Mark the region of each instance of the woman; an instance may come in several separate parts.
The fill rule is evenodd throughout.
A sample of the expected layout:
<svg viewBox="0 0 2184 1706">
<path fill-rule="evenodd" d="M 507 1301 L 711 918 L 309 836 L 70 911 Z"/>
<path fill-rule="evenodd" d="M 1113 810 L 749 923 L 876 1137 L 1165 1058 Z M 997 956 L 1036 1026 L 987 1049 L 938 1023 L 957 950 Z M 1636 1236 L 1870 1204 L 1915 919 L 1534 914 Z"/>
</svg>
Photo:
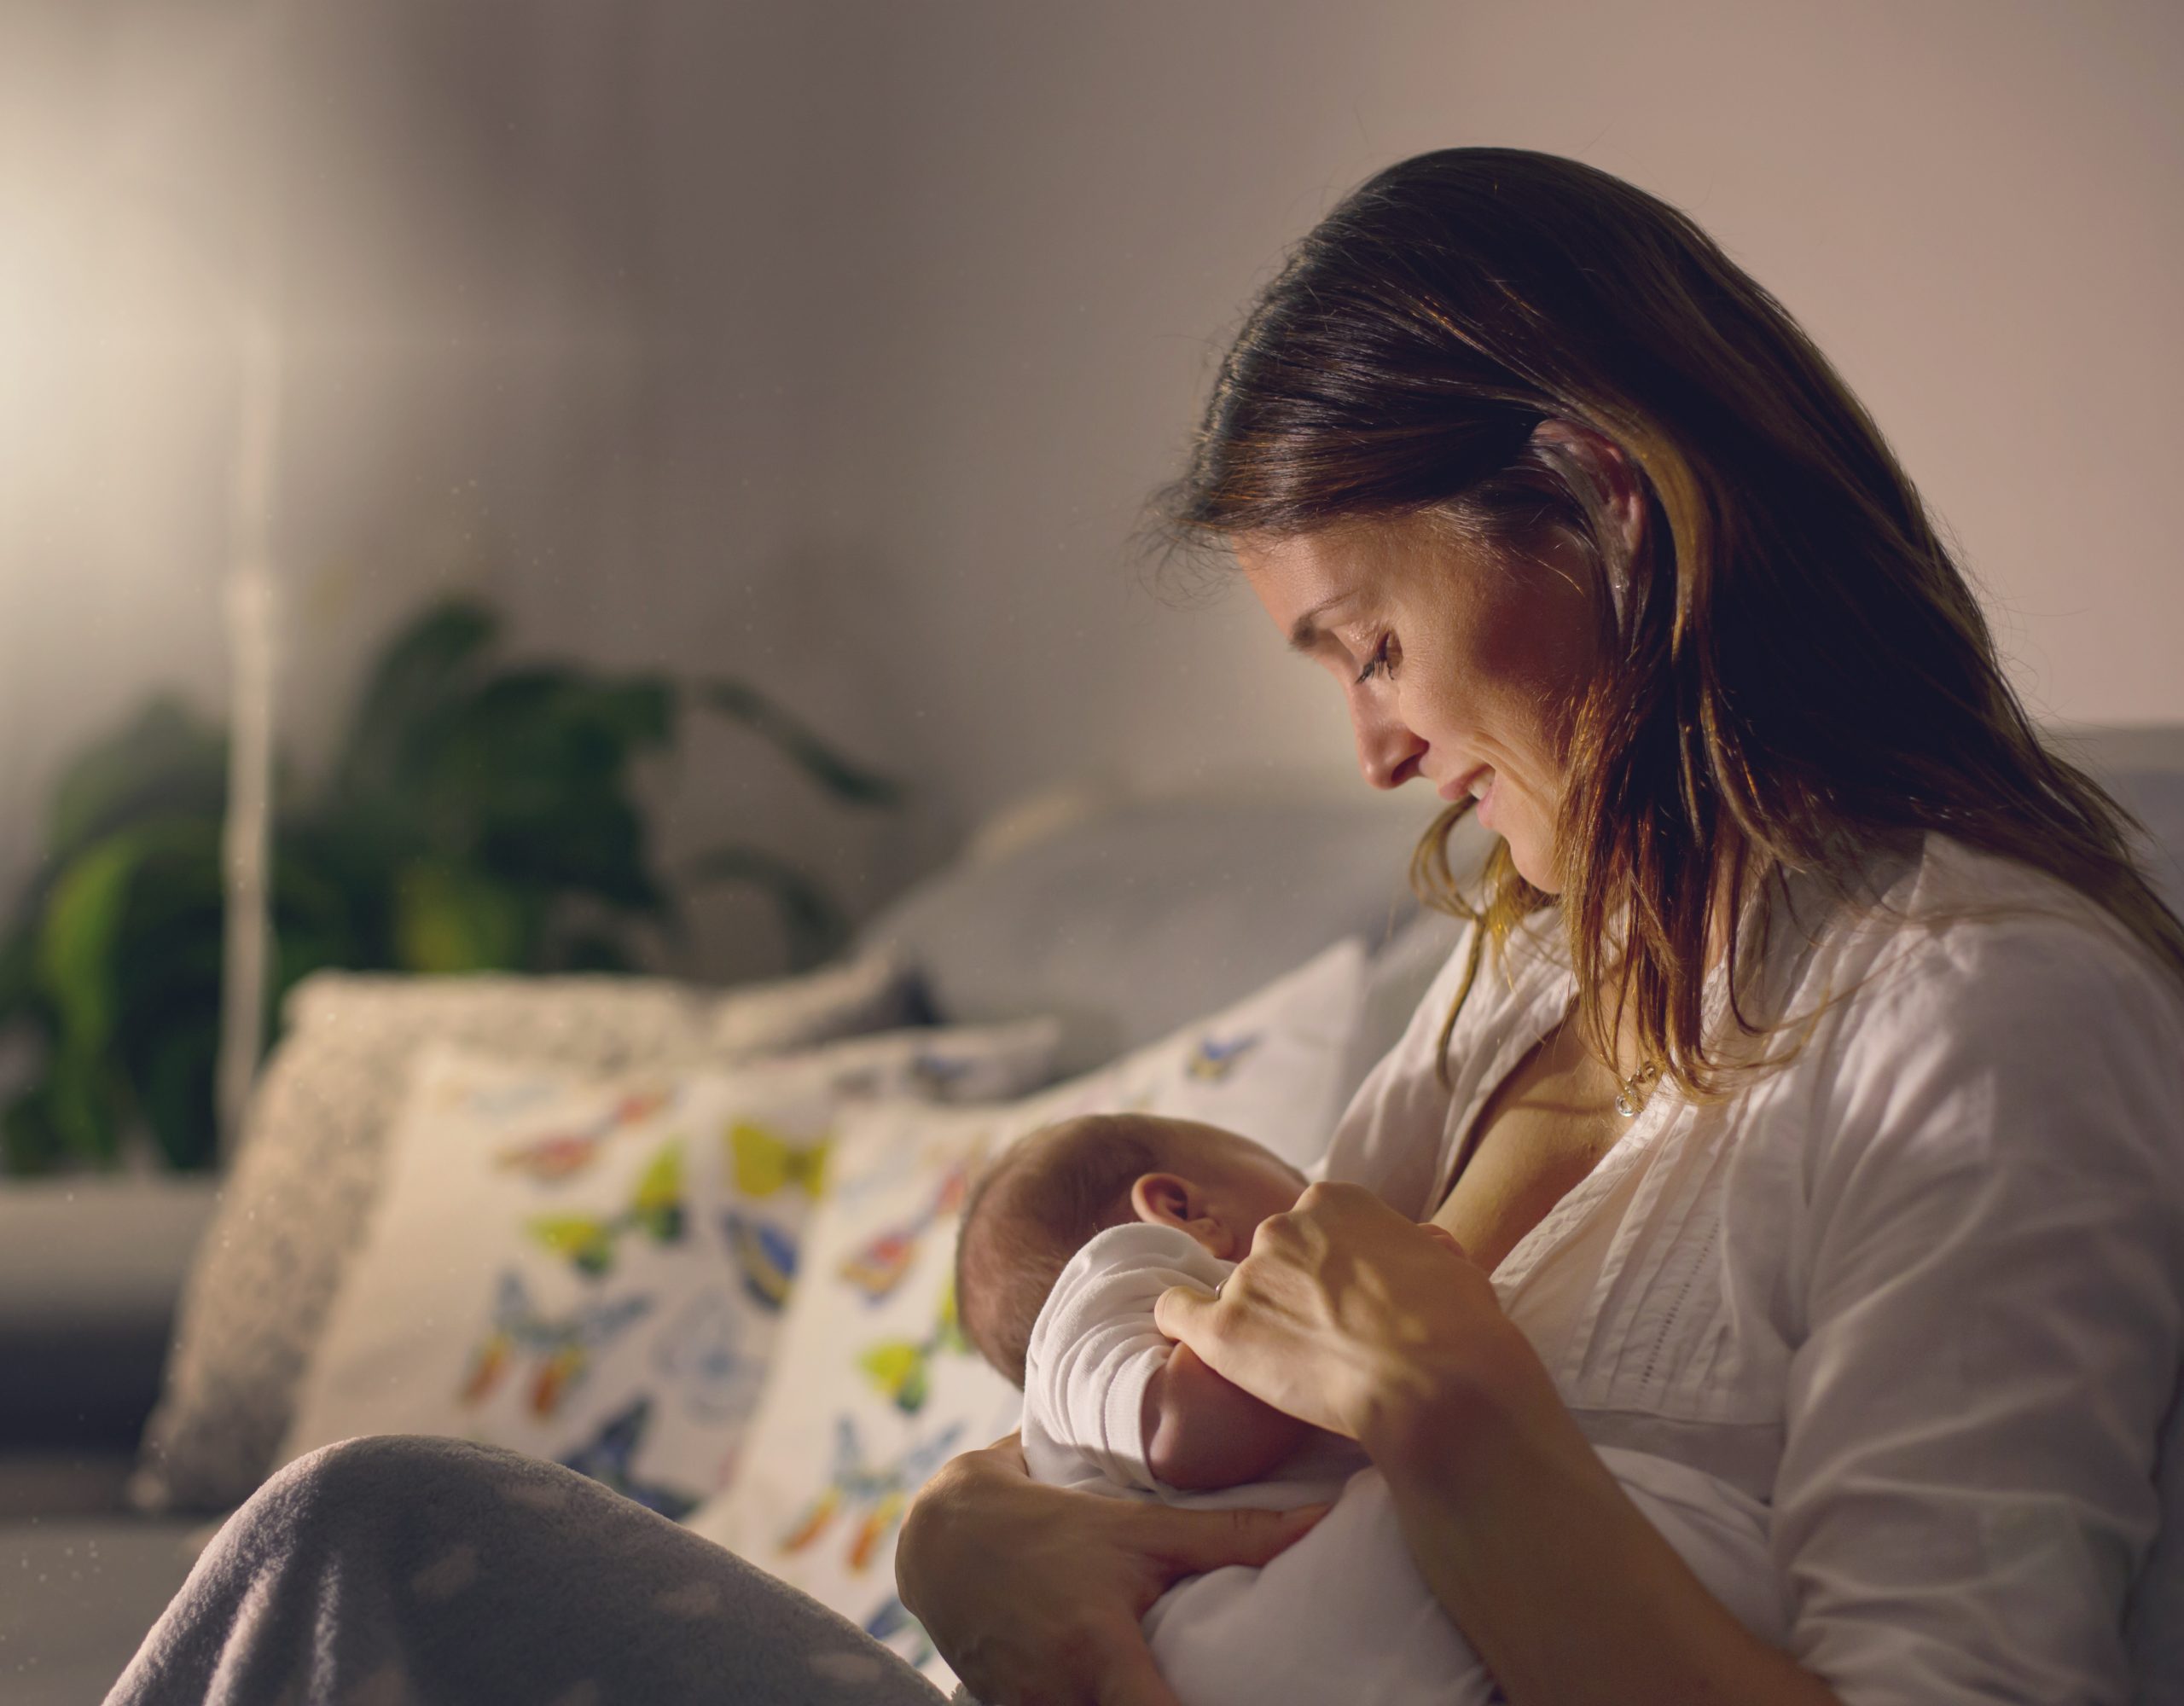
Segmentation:
<svg viewBox="0 0 2184 1706">
<path fill-rule="evenodd" d="M 1422 775 L 1450 804 L 1414 873 L 1452 911 L 1478 914 L 1467 948 L 1345 1117 L 1320 1189 L 1265 1230 L 1218 1300 L 1170 1293 L 1161 1326 L 1257 1396 L 1361 1442 L 1389 1480 L 1420 1572 L 1518 1706 L 1711 1700 L 1765 1703 L 2126 1699 L 2125 1595 L 2158 1526 L 2153 1458 L 2183 1336 L 2184 932 L 2131 865 L 2108 797 L 2042 749 L 2002 676 L 1976 603 L 1876 428 L 1783 310 L 1680 214 L 1572 162 L 1505 150 L 1455 150 L 1406 161 L 1365 184 L 1312 233 L 1250 316 L 1221 373 L 1192 468 L 1166 506 L 1185 537 L 1228 546 L 1276 625 L 1343 688 L 1368 780 L 1391 787 Z M 1133 1622 L 1170 1573 L 1128 1507 L 1092 1513 L 1029 1483 L 1008 1443 L 951 1465 L 911 1512 L 897 1558 L 903 1597 L 975 1690 L 996 1699 L 1159 1699 Z M 1787 1654 L 1747 1635 L 1639 1517 L 1590 1449 L 1610 1441 L 1679 1458 L 1767 1498 L 1795 1637 Z M 1470 809 L 1502 837 L 1476 908 L 1447 883 L 1445 833 Z"/>
<path fill-rule="evenodd" d="M 1342 686 L 1368 780 L 1391 787 L 1423 775 L 1449 804 L 1413 875 L 1475 927 L 1339 1127 L 1321 1185 L 1269 1226 L 1217 1300 L 1170 1293 L 1162 1325 L 1247 1390 L 1362 1442 L 1388 1478 L 1421 1575 L 1518 1704 L 2123 1700 L 2130 1689 L 2119 1624 L 2155 1531 L 2154 1445 L 2184 1347 L 2184 931 L 2133 867 L 2111 800 L 2042 748 L 2001 677 L 1978 607 L 1874 427 L 1782 310 L 1672 208 L 1574 162 L 1507 150 L 1454 150 L 1402 163 L 1364 185 L 1312 233 L 1250 316 L 1223 371 L 1193 466 L 1166 508 L 1184 537 L 1226 548 L 1288 641 Z M 750 1568 L 563 1471 L 445 1442 L 358 1441 L 290 1465 L 228 1525 L 111 1700 L 310 1698 L 928 1700 L 932 1691 L 857 1632 Z M 1174 1511 L 1039 1487 L 1008 1442 L 955 1460 L 912 1507 L 897 1554 L 903 1599 L 986 1700 L 1165 1703 L 1136 1620 L 1177 1575 L 1271 1558 L 1310 1517 Z M 1768 1499 L 1795 1639 L 1785 1653 L 1747 1636 L 1639 1517 L 1593 1453 L 1609 1441 L 1683 1459 Z M 1503 838 L 1476 890 L 1450 880 L 1444 835 L 1472 809 Z"/>
</svg>

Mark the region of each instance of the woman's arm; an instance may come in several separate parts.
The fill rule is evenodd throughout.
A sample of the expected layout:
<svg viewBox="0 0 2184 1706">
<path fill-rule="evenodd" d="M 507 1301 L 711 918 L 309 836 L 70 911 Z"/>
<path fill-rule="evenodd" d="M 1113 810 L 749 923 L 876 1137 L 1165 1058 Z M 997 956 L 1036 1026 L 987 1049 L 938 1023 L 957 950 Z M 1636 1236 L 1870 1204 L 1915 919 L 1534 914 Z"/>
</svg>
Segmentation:
<svg viewBox="0 0 2184 1706">
<path fill-rule="evenodd" d="M 1180 1577 L 1231 1564 L 1263 1565 L 1308 1531 L 1326 1508 L 1192 1510 L 1071 1491 L 1032 1481 L 1014 1436 L 954 1459 L 921 1491 L 906 1514 L 895 1552 L 898 1593 L 960 1678 L 980 1700 L 1006 1706 L 1176 1706 L 1153 1662 L 1139 1624 L 1154 1601 Z"/>
<path fill-rule="evenodd" d="M 2121 1633 L 2129 1589 L 2160 1524 L 2154 1448 L 2184 1344 L 2184 1009 L 2171 980 L 2081 926 L 2044 919 L 1937 935 L 1905 956 L 1902 973 L 1850 1008 L 1827 1057 L 1801 1182 L 1807 1210 L 1786 1252 L 1794 1344 L 1785 1393 L 1785 1442 L 1773 1492 L 1772 1544 L 1796 1607 L 1799 1654 L 1859 1706 L 2059 1699 L 2121 1706 L 2135 1686 Z"/>
<path fill-rule="evenodd" d="M 1362 1444 L 1387 1478 L 1409 1546 L 1431 1590 L 1477 1649 L 1516 1706 L 1842 1706 L 1838 1696 L 1787 1654 L 1754 1636 L 1728 1612 L 1616 1483 L 1560 1402 L 1527 1341 L 1509 1346 L 1510 1368 L 1455 1392 L 1382 1407 Z"/>
<path fill-rule="evenodd" d="M 1513 1706 L 1840 1706 L 1821 1681 L 1745 1630 L 1711 1594 L 1618 1486 L 1574 1423 L 1529 1343 L 1502 1314 L 1486 1276 L 1440 1227 L 1412 1223 L 1358 1187 L 1316 1185 L 1290 1214 L 1269 1221 L 1217 1301 L 1181 1289 L 1162 1297 L 1159 1324 L 1228 1378 L 1301 1419 L 1358 1439 L 1388 1478 L 1416 1561 L 1434 1593 L 1496 1674 Z"/>
</svg>

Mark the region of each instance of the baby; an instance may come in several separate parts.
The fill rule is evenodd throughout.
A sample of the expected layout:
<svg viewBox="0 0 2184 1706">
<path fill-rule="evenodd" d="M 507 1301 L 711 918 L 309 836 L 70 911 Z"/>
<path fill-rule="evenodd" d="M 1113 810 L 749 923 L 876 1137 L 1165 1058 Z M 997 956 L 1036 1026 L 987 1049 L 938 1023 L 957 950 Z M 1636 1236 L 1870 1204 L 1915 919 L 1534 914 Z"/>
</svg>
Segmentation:
<svg viewBox="0 0 2184 1706">
<path fill-rule="evenodd" d="M 1385 1482 L 1353 1443 L 1277 1412 L 1223 1378 L 1153 1326 L 1155 1300 L 1175 1284 L 1212 1291 L 1248 1251 L 1259 1222 L 1293 1207 L 1308 1181 L 1265 1148 L 1232 1132 L 1191 1121 L 1126 1113 L 1077 1117 L 1033 1132 L 1005 1152 L 973 1187 L 961 1221 L 956 1274 L 959 1319 L 979 1353 L 1025 1390 L 1022 1447 L 1035 1479 L 1103 1494 L 1197 1506 L 1333 1506 L 1308 1535 L 1263 1569 L 1230 1567 L 1182 1580 L 1150 1608 L 1143 1626 L 1159 1669 L 1186 1706 L 1272 1706 L 1341 1699 L 1430 1706 L 1482 1706 L 1500 1697 L 1490 1676 L 1427 1589 L 1403 1541 Z M 1601 1460 L 1710 1589 L 1754 1633 L 1780 1645 L 1787 1624 L 1767 1544 L 1766 1506 L 1728 1483 L 1673 1461 L 1603 1447 Z"/>
</svg>

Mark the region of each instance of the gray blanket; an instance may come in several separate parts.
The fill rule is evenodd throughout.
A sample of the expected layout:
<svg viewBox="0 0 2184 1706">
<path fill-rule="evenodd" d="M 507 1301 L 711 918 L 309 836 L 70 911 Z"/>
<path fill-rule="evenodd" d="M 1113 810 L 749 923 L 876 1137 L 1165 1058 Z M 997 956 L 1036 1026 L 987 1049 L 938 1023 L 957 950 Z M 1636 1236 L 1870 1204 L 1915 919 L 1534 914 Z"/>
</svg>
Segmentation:
<svg viewBox="0 0 2184 1706">
<path fill-rule="evenodd" d="M 735 1556 L 576 1472 L 504 1450 L 439 1438 L 385 1436 L 346 1441 L 301 1459 L 270 1479 L 221 1529 L 107 1697 L 107 1706 L 940 1706 L 938 1690 L 847 1621 Z"/>
</svg>

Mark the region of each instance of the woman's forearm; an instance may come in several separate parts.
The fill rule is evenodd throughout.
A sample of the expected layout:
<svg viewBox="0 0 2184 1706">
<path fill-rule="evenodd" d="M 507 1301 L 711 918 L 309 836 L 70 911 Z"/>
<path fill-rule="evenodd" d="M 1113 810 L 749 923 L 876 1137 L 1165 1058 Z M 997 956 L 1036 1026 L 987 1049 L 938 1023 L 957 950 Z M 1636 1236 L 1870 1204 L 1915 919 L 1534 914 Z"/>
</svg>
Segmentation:
<svg viewBox="0 0 2184 1706">
<path fill-rule="evenodd" d="M 1388 1481 L 1411 1550 L 1431 1590 L 1495 1674 L 1513 1706 L 1842 1706 L 1832 1689 L 1746 1629 L 1720 1604 L 1618 1484 L 1559 1401 L 1529 1405 L 1523 1415 L 1490 1397 L 1419 1396 L 1386 1407 L 1363 1442 Z"/>
</svg>

